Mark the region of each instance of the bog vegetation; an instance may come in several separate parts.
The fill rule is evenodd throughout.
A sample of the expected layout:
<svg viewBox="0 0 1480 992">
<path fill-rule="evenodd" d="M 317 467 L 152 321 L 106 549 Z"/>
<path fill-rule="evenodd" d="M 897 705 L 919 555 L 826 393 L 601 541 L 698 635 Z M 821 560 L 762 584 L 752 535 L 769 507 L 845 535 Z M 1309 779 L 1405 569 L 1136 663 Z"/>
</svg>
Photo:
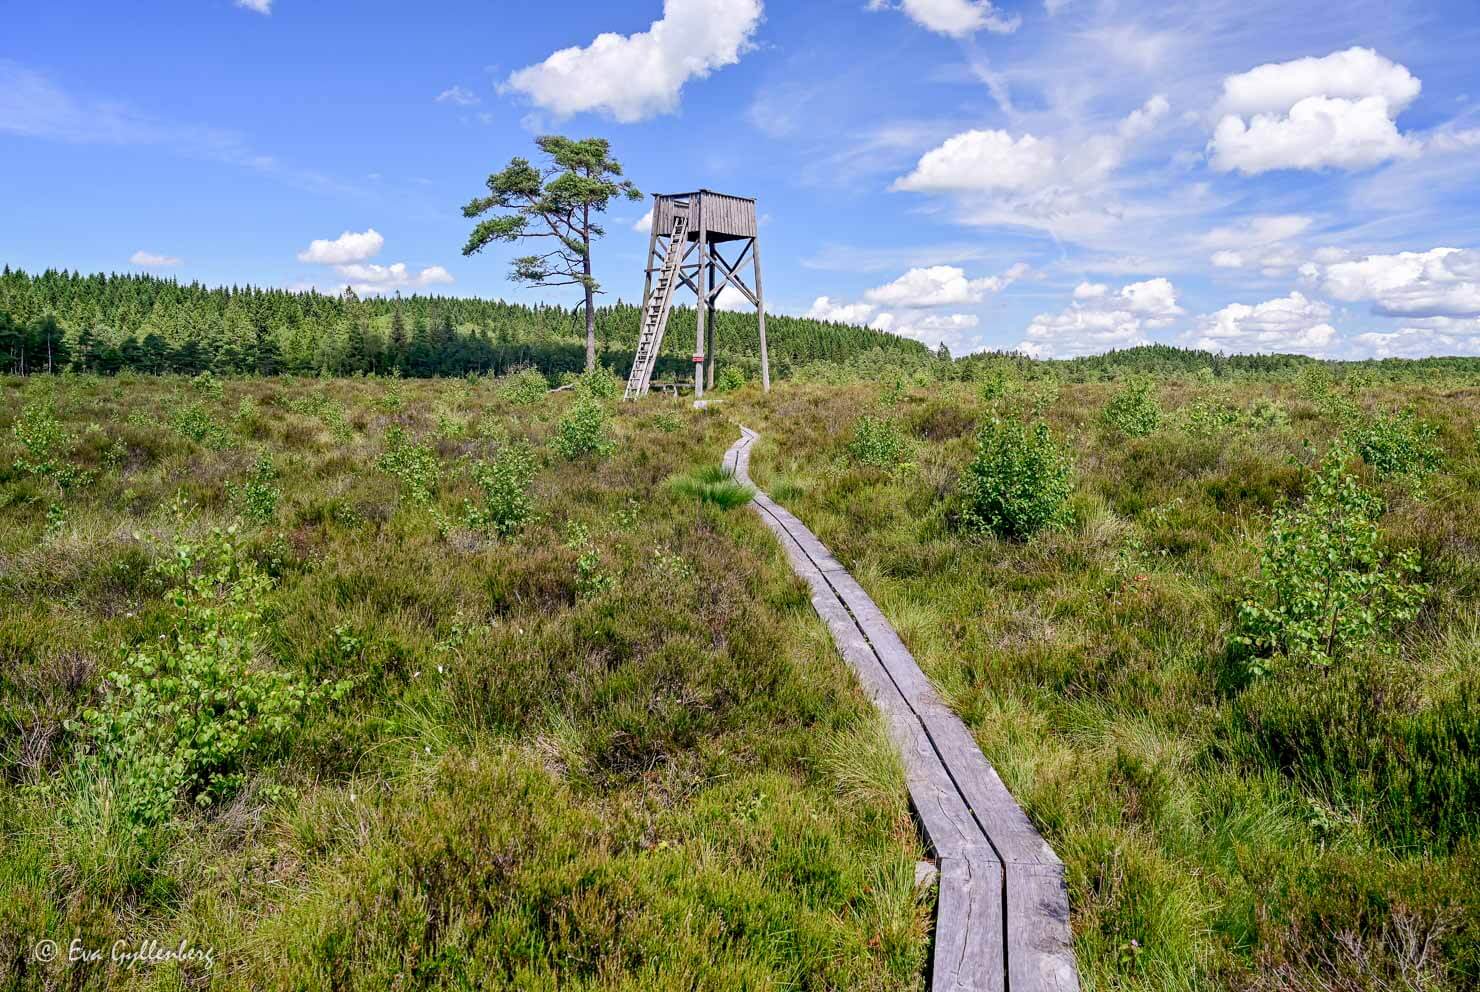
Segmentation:
<svg viewBox="0 0 1480 992">
<path fill-rule="evenodd" d="M 610 372 L 566 379 L 550 368 L 450 380 L 37 375 L 0 380 L 0 956 L 14 987 L 433 988 L 922 988 L 932 895 L 913 881 L 921 846 L 906 806 L 899 761 L 772 540 L 716 463 L 743 423 L 759 431 L 751 474 L 827 541 L 887 614 L 1067 867 L 1076 948 L 1088 989 L 1467 990 L 1480 977 L 1480 367 L 1458 361 L 1332 365 L 1276 356 L 1230 359 L 1157 348 L 1050 365 L 997 355 L 950 360 L 864 344 L 797 363 L 768 397 L 738 375 L 706 411 L 657 398 L 626 405 Z M 217 969 L 68 971 L 28 956 L 39 935 L 213 946 Z"/>
</svg>

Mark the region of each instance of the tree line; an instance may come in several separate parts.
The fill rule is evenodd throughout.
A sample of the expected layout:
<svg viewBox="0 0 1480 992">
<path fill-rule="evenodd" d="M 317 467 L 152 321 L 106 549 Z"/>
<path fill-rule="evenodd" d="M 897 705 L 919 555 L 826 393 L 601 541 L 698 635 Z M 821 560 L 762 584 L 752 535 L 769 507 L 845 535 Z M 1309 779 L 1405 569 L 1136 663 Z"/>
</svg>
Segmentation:
<svg viewBox="0 0 1480 992">
<path fill-rule="evenodd" d="M 212 287 L 149 275 L 90 274 L 51 269 L 36 275 L 6 266 L 0 274 L 0 373 L 29 374 L 68 371 L 110 374 L 127 369 L 151 374 L 212 372 L 232 375 L 397 373 L 414 377 L 499 373 L 528 364 L 551 376 L 585 367 L 585 318 L 582 308 L 439 296 L 357 299 L 351 292 L 337 295 L 246 286 Z M 773 367 L 783 375 L 791 366 L 817 360 L 841 360 L 873 348 L 917 358 L 927 353 L 920 343 L 866 328 L 777 315 L 767 315 Z M 624 373 L 630 363 L 640 327 L 640 307 L 620 302 L 595 309 L 595 330 L 600 361 Z M 715 328 L 720 364 L 734 364 L 751 374 L 758 366 L 758 336 L 755 313 L 719 313 Z M 695 327 L 694 310 L 680 308 L 671 317 L 657 377 L 688 374 Z"/>
</svg>

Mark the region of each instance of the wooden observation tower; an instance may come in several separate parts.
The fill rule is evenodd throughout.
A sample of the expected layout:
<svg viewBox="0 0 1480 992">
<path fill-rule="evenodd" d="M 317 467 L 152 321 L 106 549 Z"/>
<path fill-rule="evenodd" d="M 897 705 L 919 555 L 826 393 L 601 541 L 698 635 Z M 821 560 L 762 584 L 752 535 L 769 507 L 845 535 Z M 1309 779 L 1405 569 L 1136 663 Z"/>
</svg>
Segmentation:
<svg viewBox="0 0 1480 992">
<path fill-rule="evenodd" d="M 646 395 L 663 340 L 676 291 L 681 283 L 695 293 L 697 319 L 696 342 L 693 355 L 695 397 L 714 385 L 714 308 L 721 291 L 731 286 L 757 308 L 763 388 L 769 392 L 770 384 L 764 302 L 758 244 L 758 225 L 755 200 L 701 190 L 691 193 L 655 195 L 643 301 L 640 335 L 624 398 L 629 400 Z M 753 268 L 753 288 L 746 283 L 740 272 L 748 260 Z"/>
</svg>

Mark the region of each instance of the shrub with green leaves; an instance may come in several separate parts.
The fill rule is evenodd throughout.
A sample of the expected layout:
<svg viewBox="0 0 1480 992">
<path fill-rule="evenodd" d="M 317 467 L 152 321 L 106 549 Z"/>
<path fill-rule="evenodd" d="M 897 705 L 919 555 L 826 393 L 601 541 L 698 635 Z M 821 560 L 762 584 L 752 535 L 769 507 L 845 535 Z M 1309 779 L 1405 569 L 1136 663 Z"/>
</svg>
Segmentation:
<svg viewBox="0 0 1480 992">
<path fill-rule="evenodd" d="M 594 368 L 575 379 L 575 391 L 580 395 L 596 400 L 608 400 L 617 397 L 621 392 L 623 384 L 610 369 L 603 365 L 598 364 Z"/>
<path fill-rule="evenodd" d="M 211 450 L 219 450 L 230 446 L 231 440 L 229 433 L 214 421 L 209 412 L 199 402 L 192 402 L 180 408 L 175 412 L 172 423 L 176 431 L 182 436 Z"/>
<path fill-rule="evenodd" d="M 1285 427 L 1290 423 L 1289 411 L 1279 402 L 1259 397 L 1244 414 L 1243 418 L 1247 426 L 1257 431 L 1271 430 Z"/>
<path fill-rule="evenodd" d="M 967 466 L 958 484 L 958 523 L 967 530 L 992 533 L 1005 539 L 1025 540 L 1042 529 L 1059 524 L 1073 486 L 1073 463 L 1067 448 L 1053 436 L 1045 422 L 1029 426 L 1017 421 L 994 419 L 977 430 L 977 454 Z"/>
<path fill-rule="evenodd" d="M 262 663 L 262 605 L 272 580 L 257 568 L 231 530 L 216 530 L 200 542 L 179 541 L 159 570 L 174 586 L 167 598 L 175 615 L 170 635 L 138 645 L 105 680 L 100 705 L 84 711 L 80 728 L 93 756 L 113 775 L 130 820 L 144 825 L 168 818 L 181 800 L 208 807 L 232 796 L 241 786 L 252 762 L 293 727 L 305 709 L 326 698 L 338 698 L 349 686 L 325 684 L 314 689 Z"/>
<path fill-rule="evenodd" d="M 544 375 L 535 367 L 525 366 L 507 374 L 498 381 L 497 393 L 510 403 L 519 406 L 528 406 L 539 402 L 547 396 L 550 387 Z"/>
<path fill-rule="evenodd" d="M 721 371 L 717 379 L 717 390 L 722 391 L 733 391 L 743 388 L 747 381 L 744 372 L 735 366 L 728 366 Z"/>
<path fill-rule="evenodd" d="M 1419 480 L 1439 467 L 1441 451 L 1437 443 L 1437 428 L 1421 420 L 1410 409 L 1394 414 L 1373 416 L 1353 431 L 1352 441 L 1357 452 L 1382 480 L 1405 475 Z"/>
<path fill-rule="evenodd" d="M 228 484 L 228 493 L 244 517 L 259 523 L 269 523 L 275 518 L 281 497 L 281 491 L 275 484 L 278 474 L 271 456 L 264 452 L 258 458 L 242 486 L 238 487 Z"/>
<path fill-rule="evenodd" d="M 392 425 L 386 430 L 385 439 L 386 448 L 377 463 L 381 470 L 393 475 L 400 481 L 403 496 L 414 503 L 423 505 L 431 503 L 437 492 L 440 481 L 440 463 L 436 453 L 430 446 L 414 443 L 399 425 Z"/>
<path fill-rule="evenodd" d="M 577 553 L 576 570 L 576 592 L 582 598 L 596 597 L 610 590 L 615 584 L 614 578 L 602 570 L 602 561 L 600 552 L 592 539 L 586 526 L 577 522 L 571 522 L 567 530 L 566 548 Z"/>
<path fill-rule="evenodd" d="M 491 461 L 473 463 L 469 471 L 472 478 L 482 492 L 480 503 L 465 502 L 465 521 L 470 528 L 506 537 L 516 534 L 534 514 L 534 502 L 529 490 L 537 468 L 534 451 L 523 441 L 502 446 Z"/>
<path fill-rule="evenodd" d="M 1220 433 L 1236 425 L 1240 419 L 1238 411 L 1224 404 L 1206 400 L 1199 400 L 1188 406 L 1184 412 L 1186 431 L 1194 437 L 1210 437 Z"/>
<path fill-rule="evenodd" d="M 907 440 L 895 422 L 889 419 L 865 414 L 856 422 L 853 437 L 848 446 L 848 450 L 853 459 L 860 464 L 887 469 L 894 468 L 899 464 L 907 450 Z"/>
<path fill-rule="evenodd" d="M 1146 379 L 1137 379 L 1126 383 L 1109 401 L 1102 412 L 1102 423 L 1111 430 L 1127 438 L 1144 437 L 1152 433 L 1160 426 L 1162 414 L 1155 392 L 1155 383 Z"/>
<path fill-rule="evenodd" d="M 1380 496 L 1368 490 L 1345 469 L 1346 452 L 1340 449 L 1329 454 L 1310 479 L 1304 501 L 1276 514 L 1265 544 L 1253 595 L 1240 606 L 1238 642 L 1252 653 L 1251 671 L 1260 675 L 1281 658 L 1322 667 L 1343 660 L 1359 650 L 1385 647 L 1400 627 L 1416 617 L 1427 590 L 1414 580 L 1419 570 L 1418 553 L 1412 549 L 1385 555 L 1379 521 L 1383 508 Z"/>
<path fill-rule="evenodd" d="M 572 460 L 588 455 L 605 456 L 615 450 L 615 442 L 610 435 L 608 411 L 604 405 L 595 399 L 582 396 L 559 420 L 550 443 L 553 448 L 564 457 Z"/>
<path fill-rule="evenodd" d="M 56 417 L 49 403 L 34 402 L 27 405 L 11 430 L 24 451 L 13 464 L 17 471 L 52 481 L 65 492 L 85 480 L 84 474 L 68 461 L 68 452 L 76 439 Z"/>
</svg>

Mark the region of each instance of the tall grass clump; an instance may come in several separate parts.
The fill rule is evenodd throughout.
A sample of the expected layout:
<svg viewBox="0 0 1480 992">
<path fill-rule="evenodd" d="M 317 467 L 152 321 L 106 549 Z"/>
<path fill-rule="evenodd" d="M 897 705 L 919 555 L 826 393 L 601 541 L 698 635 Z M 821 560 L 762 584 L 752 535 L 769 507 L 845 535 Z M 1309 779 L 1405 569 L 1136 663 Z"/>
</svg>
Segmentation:
<svg viewBox="0 0 1480 992">
<path fill-rule="evenodd" d="M 710 465 L 674 478 L 670 484 L 673 491 L 679 496 L 715 505 L 727 510 L 749 503 L 754 496 L 751 488 L 737 481 L 718 466 Z"/>
<path fill-rule="evenodd" d="M 958 522 L 967 531 L 988 532 L 1005 539 L 1025 540 L 1041 530 L 1061 522 L 1066 503 L 1073 487 L 1073 463 L 1067 448 L 1052 435 L 1046 423 L 1039 422 L 1030 427 L 1018 421 L 994 419 L 980 427 L 976 436 L 977 453 L 957 482 Z"/>
<path fill-rule="evenodd" d="M 1389 643 L 1399 627 L 1415 618 L 1427 590 L 1414 580 L 1420 568 L 1417 552 L 1410 549 L 1391 554 L 1384 553 L 1379 519 L 1383 501 L 1346 470 L 1344 449 L 1337 449 L 1327 456 L 1311 478 L 1303 502 L 1278 512 L 1266 540 L 1253 593 L 1239 608 L 1239 642 L 1252 653 L 1251 669 L 1257 674 L 1282 660 L 1324 667 L 1343 660 L 1363 649 L 1379 648 Z"/>
</svg>

